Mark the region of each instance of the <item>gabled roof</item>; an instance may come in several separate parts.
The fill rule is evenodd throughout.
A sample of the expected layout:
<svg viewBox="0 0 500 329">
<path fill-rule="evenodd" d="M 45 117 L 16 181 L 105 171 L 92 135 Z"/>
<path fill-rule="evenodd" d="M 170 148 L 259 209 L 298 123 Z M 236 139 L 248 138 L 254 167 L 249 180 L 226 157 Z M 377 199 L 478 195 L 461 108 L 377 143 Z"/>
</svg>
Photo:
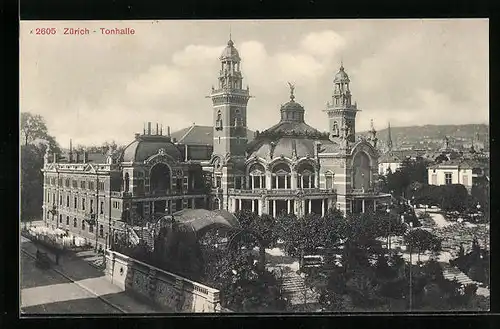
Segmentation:
<svg viewBox="0 0 500 329">
<path fill-rule="evenodd" d="M 172 141 L 175 137 L 177 143 L 191 145 L 213 145 L 213 126 L 192 125 L 192 126 L 184 128 L 178 131 L 171 133 Z M 248 141 L 253 140 L 254 136 L 254 132 L 248 129 L 247 130 L 247 135 Z"/>
<path fill-rule="evenodd" d="M 434 169 L 436 169 L 446 167 L 459 167 L 462 169 L 466 169 L 485 168 L 489 167 L 487 163 L 483 163 L 475 160 L 467 159 L 454 159 L 430 166 L 429 168 Z"/>
</svg>

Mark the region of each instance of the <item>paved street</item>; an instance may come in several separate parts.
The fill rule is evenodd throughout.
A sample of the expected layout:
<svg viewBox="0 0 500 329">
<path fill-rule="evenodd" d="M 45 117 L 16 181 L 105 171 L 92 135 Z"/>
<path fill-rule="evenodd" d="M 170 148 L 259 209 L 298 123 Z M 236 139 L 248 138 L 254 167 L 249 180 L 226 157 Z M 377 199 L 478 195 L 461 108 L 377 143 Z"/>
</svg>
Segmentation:
<svg viewBox="0 0 500 329">
<path fill-rule="evenodd" d="M 51 314 L 58 313 L 62 314 L 75 313 L 149 313 L 168 312 L 168 310 L 159 310 L 148 303 L 140 301 L 130 295 L 111 283 L 104 275 L 103 271 L 94 267 L 79 257 L 63 257 L 58 265 L 53 265 L 51 269 L 42 270 L 35 266 L 34 256 L 38 248 L 30 241 L 21 236 L 22 249 L 21 256 L 21 309 L 24 314 Z"/>
</svg>

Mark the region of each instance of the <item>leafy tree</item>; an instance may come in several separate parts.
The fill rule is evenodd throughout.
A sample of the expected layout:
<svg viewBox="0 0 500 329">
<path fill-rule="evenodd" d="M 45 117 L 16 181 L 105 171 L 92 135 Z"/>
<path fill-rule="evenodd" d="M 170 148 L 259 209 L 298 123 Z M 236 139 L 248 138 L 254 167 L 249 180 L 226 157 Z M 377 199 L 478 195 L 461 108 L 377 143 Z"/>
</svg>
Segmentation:
<svg viewBox="0 0 500 329">
<path fill-rule="evenodd" d="M 412 250 L 416 251 L 418 256 L 418 261 L 420 261 L 420 254 L 426 251 L 431 251 L 436 252 L 441 249 L 441 239 L 440 239 L 429 231 L 421 229 L 415 229 L 408 232 L 405 237 L 406 243 L 410 246 Z"/>
<path fill-rule="evenodd" d="M 20 124 L 21 136 L 22 141 L 25 146 L 33 142 L 38 139 L 44 139 L 48 136 L 48 132 L 47 127 L 44 120 L 42 116 L 32 114 L 28 112 L 21 112 Z"/>
<path fill-rule="evenodd" d="M 48 134 L 46 125 L 43 119 L 40 115 L 36 115 L 26 112 L 21 112 L 21 123 L 20 127 L 21 137 L 21 179 L 20 183 L 21 193 L 21 220 L 31 220 L 40 218 L 42 214 L 43 192 L 43 175 L 41 171 L 43 167 L 43 158 L 47 147 L 50 147 L 51 153 L 59 153 L 60 149 L 54 138 Z"/>
</svg>

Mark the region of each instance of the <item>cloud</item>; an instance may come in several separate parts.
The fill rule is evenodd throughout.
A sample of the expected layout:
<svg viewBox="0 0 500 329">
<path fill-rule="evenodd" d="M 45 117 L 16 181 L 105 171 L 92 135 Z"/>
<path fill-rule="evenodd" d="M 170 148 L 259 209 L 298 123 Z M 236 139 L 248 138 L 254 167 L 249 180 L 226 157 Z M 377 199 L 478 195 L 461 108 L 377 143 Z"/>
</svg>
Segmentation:
<svg viewBox="0 0 500 329">
<path fill-rule="evenodd" d="M 306 122 L 320 130 L 327 129 L 324 108 L 332 93 L 333 79 L 342 57 L 351 81 L 353 99 L 363 111 L 358 114 L 357 129 L 367 129 L 372 117 L 378 130 L 385 127 L 389 120 L 395 125 L 483 122 L 488 120 L 489 106 L 488 47 L 488 21 L 445 20 L 439 21 L 395 20 L 251 22 L 245 21 L 231 23 L 238 36 L 236 46 L 242 59 L 241 67 L 245 86 L 249 85 L 253 96 L 248 105 L 248 128 L 262 130 L 279 121 L 279 105 L 289 100 L 288 81 L 296 83 L 295 99 L 305 107 Z M 45 116 L 50 132 L 62 143 L 72 138 L 82 144 L 114 139 L 121 143 L 128 143 L 146 120 L 172 126 L 172 132 L 191 124 L 212 124 L 212 102 L 205 98 L 216 83 L 220 67 L 219 57 L 227 39 L 227 29 L 215 23 L 170 21 L 160 22 L 79 22 L 80 26 L 99 27 L 134 27 L 137 35 L 125 37 L 103 37 L 97 36 L 40 38 L 29 36 L 29 30 L 40 23 L 27 21 L 21 23 L 20 83 L 21 109 Z M 75 22 L 53 22 L 55 26 L 75 26 Z"/>
<path fill-rule="evenodd" d="M 300 45 L 303 50 L 308 53 L 324 57 L 332 56 L 334 54 L 339 52 L 345 47 L 346 43 L 345 39 L 339 34 L 334 31 L 328 30 L 322 32 L 312 33 L 307 35 L 301 40 Z"/>
</svg>

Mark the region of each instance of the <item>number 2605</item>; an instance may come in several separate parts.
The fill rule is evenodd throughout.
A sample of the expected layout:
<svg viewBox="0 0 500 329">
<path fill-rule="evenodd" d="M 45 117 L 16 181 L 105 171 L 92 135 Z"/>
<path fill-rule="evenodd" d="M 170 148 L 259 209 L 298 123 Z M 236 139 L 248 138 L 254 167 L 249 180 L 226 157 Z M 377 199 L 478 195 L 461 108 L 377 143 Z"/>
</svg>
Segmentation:
<svg viewBox="0 0 500 329">
<path fill-rule="evenodd" d="M 35 33 L 38 35 L 52 35 L 56 34 L 56 28 L 36 28 Z"/>
</svg>

